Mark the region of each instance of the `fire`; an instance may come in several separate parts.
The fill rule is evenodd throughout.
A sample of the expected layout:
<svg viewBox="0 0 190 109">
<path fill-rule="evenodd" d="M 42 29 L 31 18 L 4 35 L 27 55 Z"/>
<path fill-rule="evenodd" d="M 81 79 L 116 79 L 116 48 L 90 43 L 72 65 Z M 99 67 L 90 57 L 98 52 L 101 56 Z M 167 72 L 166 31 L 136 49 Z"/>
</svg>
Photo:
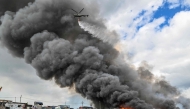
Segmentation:
<svg viewBox="0 0 190 109">
<path fill-rule="evenodd" d="M 118 109 L 132 109 L 134 108 L 128 107 L 121 107 Z"/>
<path fill-rule="evenodd" d="M 119 108 L 122 109 L 134 109 L 130 107 L 121 107 L 123 108 Z"/>
</svg>

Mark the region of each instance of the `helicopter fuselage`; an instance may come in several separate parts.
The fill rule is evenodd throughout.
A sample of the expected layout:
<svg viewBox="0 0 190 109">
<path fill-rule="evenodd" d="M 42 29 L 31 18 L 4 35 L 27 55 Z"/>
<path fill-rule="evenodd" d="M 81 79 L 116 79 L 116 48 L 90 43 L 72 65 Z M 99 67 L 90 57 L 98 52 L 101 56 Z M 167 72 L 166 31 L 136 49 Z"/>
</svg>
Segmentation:
<svg viewBox="0 0 190 109">
<path fill-rule="evenodd" d="M 88 15 L 75 14 L 74 13 L 74 17 L 88 17 Z"/>
</svg>

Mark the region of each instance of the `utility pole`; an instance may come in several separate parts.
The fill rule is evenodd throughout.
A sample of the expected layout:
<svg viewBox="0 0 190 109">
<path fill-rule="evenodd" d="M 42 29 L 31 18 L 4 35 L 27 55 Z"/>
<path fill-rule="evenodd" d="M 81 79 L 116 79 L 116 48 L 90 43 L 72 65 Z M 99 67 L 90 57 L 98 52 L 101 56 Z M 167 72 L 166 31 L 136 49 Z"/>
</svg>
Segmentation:
<svg viewBox="0 0 190 109">
<path fill-rule="evenodd" d="M 15 98 L 15 103 L 16 101 L 16 96 Z"/>
<path fill-rule="evenodd" d="M 20 104 L 21 102 L 22 94 L 20 97 Z"/>
<path fill-rule="evenodd" d="M 83 109 L 83 100 L 82 102 L 82 109 Z"/>
</svg>

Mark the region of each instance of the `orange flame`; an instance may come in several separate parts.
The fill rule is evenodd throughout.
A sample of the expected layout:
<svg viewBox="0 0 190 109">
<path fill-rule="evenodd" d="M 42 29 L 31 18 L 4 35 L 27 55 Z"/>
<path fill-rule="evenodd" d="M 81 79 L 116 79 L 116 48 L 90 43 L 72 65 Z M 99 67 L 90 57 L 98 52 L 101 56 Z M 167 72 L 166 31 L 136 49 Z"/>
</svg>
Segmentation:
<svg viewBox="0 0 190 109">
<path fill-rule="evenodd" d="M 120 107 L 120 109 L 132 109 L 134 108 L 128 107 Z"/>
<path fill-rule="evenodd" d="M 122 107 L 119 109 L 132 109 L 134 108 L 128 107 Z"/>
</svg>

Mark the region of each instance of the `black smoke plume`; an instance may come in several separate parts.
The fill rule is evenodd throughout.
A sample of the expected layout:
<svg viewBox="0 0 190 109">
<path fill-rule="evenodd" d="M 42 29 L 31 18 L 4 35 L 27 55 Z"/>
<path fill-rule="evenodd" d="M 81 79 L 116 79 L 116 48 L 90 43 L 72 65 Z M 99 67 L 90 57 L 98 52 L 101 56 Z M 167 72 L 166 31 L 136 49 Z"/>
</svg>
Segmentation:
<svg viewBox="0 0 190 109">
<path fill-rule="evenodd" d="M 31 3 L 35 1 L 33 0 L 0 0 L 0 16 L 1 16 L 7 11 L 15 12 L 19 10 L 21 8 L 26 7 L 24 6 L 28 5 L 28 3 Z"/>
<path fill-rule="evenodd" d="M 38 76 L 43 79 L 46 80 L 54 79 L 57 84 L 61 87 L 75 87 L 76 91 L 84 97 L 92 101 L 96 107 L 100 101 L 103 108 L 124 107 L 130 107 L 136 109 L 179 109 L 176 106 L 176 102 L 180 102 L 174 99 L 174 97 L 180 95 L 177 89 L 164 80 L 156 78 L 146 67 L 146 63 L 143 63 L 141 67 L 137 71 L 132 68 L 121 59 L 118 51 L 112 45 L 94 37 L 93 36 L 79 27 L 77 20 L 73 16 L 72 8 L 78 10 L 85 8 L 85 13 L 90 14 L 90 17 L 83 20 L 86 22 L 97 27 L 104 28 L 101 30 L 106 30 L 106 26 L 104 24 L 104 20 L 100 17 L 97 3 L 79 1 L 75 0 L 37 0 L 33 3 L 29 3 L 25 8 L 13 9 L 18 10 L 16 13 L 8 11 L 1 17 L 2 23 L 0 27 L 0 32 L 1 42 L 9 51 L 13 56 L 25 59 L 27 63 L 31 64 L 36 70 Z M 184 107 L 188 107 L 187 103 L 183 102 Z M 17 6 L 15 1 L 11 1 Z M 115 35 L 115 31 L 111 33 Z M 17 7 L 23 7 L 22 5 Z"/>
</svg>

